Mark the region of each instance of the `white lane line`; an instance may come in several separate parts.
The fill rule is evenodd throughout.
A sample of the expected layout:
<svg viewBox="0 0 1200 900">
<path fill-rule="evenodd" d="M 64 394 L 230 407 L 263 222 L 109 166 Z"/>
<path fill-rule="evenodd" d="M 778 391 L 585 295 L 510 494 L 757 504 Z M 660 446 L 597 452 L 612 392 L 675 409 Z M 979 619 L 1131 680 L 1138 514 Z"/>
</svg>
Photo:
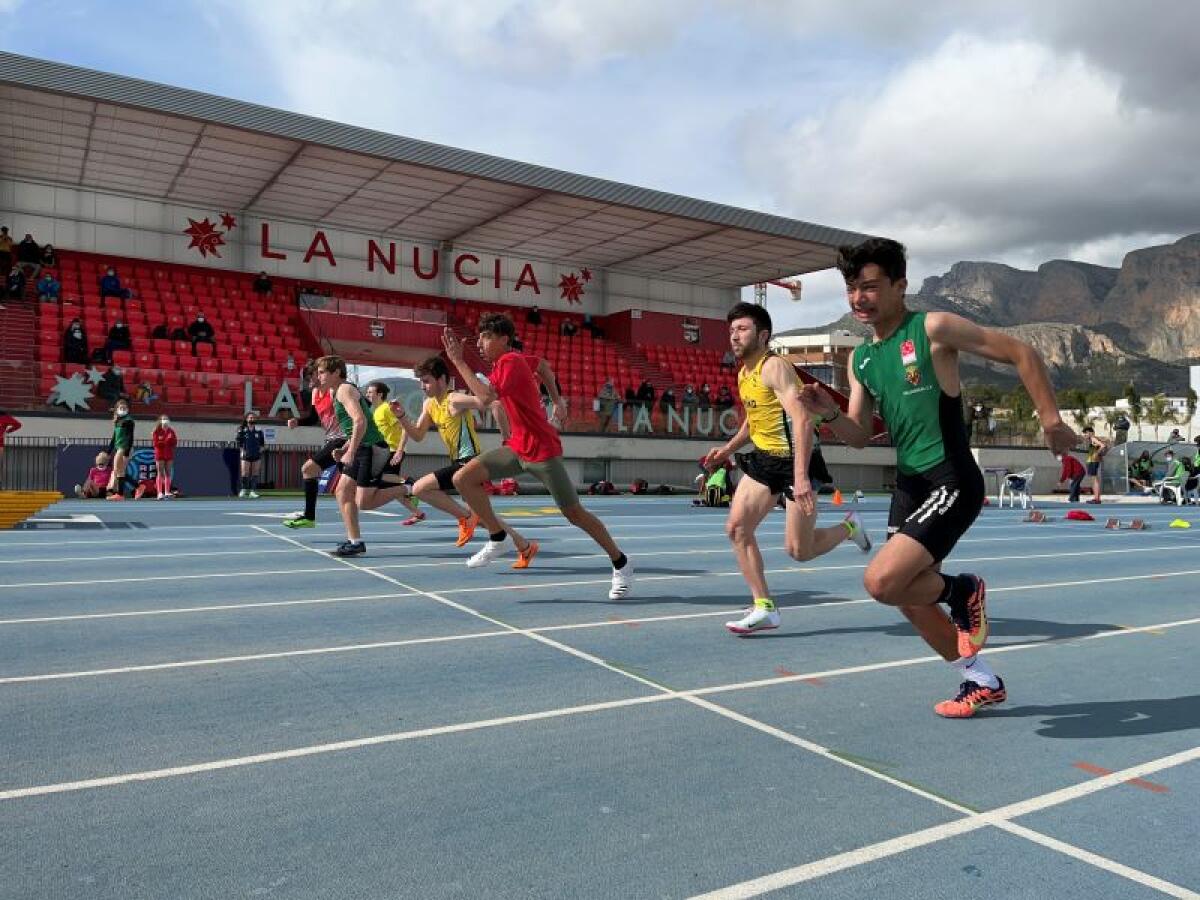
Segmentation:
<svg viewBox="0 0 1200 900">
<path fill-rule="evenodd" d="M 365 651 L 460 641 L 499 636 L 510 636 L 510 631 L 489 631 L 453 635 L 296 650 L 271 652 L 130 666 L 102 669 L 74 671 L 22 676 L 0 677 L 0 685 L 22 684 L 90 677 L 159 671 L 260 661 Z"/>
<path fill-rule="evenodd" d="M 375 746 L 397 743 L 410 740 L 472 731 L 513 724 L 544 720 L 666 701 L 672 699 L 669 695 L 652 694 L 626 699 L 559 708 L 537 712 L 373 736 L 193 764 L 66 782 L 55 783 L 0 791 L 0 802 L 4 801 L 157 780 Z"/>
<path fill-rule="evenodd" d="M 19 564 L 48 563 L 59 565 L 83 562 L 98 562 L 138 560 L 156 564 L 160 564 L 167 560 L 202 557 L 216 557 L 292 553 L 299 552 L 293 549 L 205 551 L 149 555 L 145 554 L 111 555 L 85 557 L 70 555 L 45 558 L 0 559 L 0 565 L 6 564 L 15 565 Z"/>
<path fill-rule="evenodd" d="M 742 900 L 810 881 L 830 874 L 877 861 L 989 826 L 1003 827 L 1012 819 L 1069 802 L 1130 780 L 1190 763 L 1200 758 L 1200 747 L 1127 768 L 1123 770 L 986 812 L 972 814 L 960 819 L 838 854 L 695 896 L 690 900 Z M 1196 894 L 1182 887 L 1155 879 L 1167 887 L 1172 896 L 1196 898 Z M 1022 826 L 1010 833 L 1019 833 L 1030 830 Z"/>
<path fill-rule="evenodd" d="M 102 613 L 73 614 L 7 619 L 0 619 L 0 626 L 39 624 L 87 620 L 141 617 L 244 610 L 251 609 L 328 604 L 358 601 L 367 601 L 408 597 L 414 595 L 406 592 L 277 601 L 265 601 L 190 607 L 122 611 Z"/>
<path fill-rule="evenodd" d="M 199 538 L 195 536 L 175 537 L 126 538 L 124 534 L 118 538 L 110 532 L 109 537 L 102 539 L 81 539 L 67 538 L 66 534 L 60 531 L 55 533 L 54 537 L 42 540 L 26 541 L 10 541 L 2 539 L 4 533 L 0 533 L 0 550 L 10 547 L 51 547 L 91 545 L 112 546 L 116 540 L 122 548 L 132 545 L 185 542 L 194 543 L 199 539 L 207 542 L 224 540 L 242 542 L 249 540 L 262 540 L 266 536 L 258 533 L 246 533 L 222 536 L 216 535 Z M 239 525 L 232 527 L 250 529 L 249 525 Z"/>
<path fill-rule="evenodd" d="M 99 584 L 158 582 L 238 577 L 240 578 L 282 575 L 293 575 L 342 571 L 338 566 L 322 568 L 293 569 L 240 572 L 225 572 L 217 573 L 117 578 L 17 583 L 13 584 L 0 584 L 0 589 L 36 587 L 50 587 Z"/>
</svg>

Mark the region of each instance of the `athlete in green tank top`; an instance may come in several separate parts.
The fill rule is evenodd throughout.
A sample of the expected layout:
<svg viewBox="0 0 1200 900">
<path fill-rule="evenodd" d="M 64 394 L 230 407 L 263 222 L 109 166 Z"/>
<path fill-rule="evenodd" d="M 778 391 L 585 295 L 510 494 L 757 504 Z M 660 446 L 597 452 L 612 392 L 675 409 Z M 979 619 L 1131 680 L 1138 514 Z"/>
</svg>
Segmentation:
<svg viewBox="0 0 1200 900">
<path fill-rule="evenodd" d="M 369 403 L 360 393 L 358 397 L 358 404 L 366 420 L 366 427 L 362 437 L 360 446 L 371 446 L 381 443 L 386 443 L 381 433 L 375 423 Z M 351 438 L 353 433 L 353 418 L 337 397 L 335 395 L 333 404 L 335 414 L 341 428 L 347 439 Z"/>
<path fill-rule="evenodd" d="M 889 539 L 864 572 L 864 587 L 878 602 L 899 607 L 929 644 L 964 677 L 957 696 L 936 705 L 935 712 L 946 717 L 966 717 L 1006 699 L 1004 684 L 978 655 L 988 636 L 984 582 L 975 575 L 946 576 L 939 565 L 979 513 L 983 499 L 983 480 L 969 449 L 961 410 L 958 353 L 968 352 L 1015 367 L 1039 414 L 1048 448 L 1056 455 L 1074 447 L 1079 439 L 1061 419 L 1046 369 L 1038 353 L 1029 345 L 999 331 L 981 327 L 957 315 L 941 312 L 918 313 L 905 308 L 906 252 L 901 243 L 875 237 L 855 246 L 840 247 L 837 265 L 845 279 L 851 315 L 874 331 L 872 340 L 856 349 L 848 363 L 849 403 L 845 414 L 827 393 L 812 385 L 804 388 L 800 399 L 810 411 L 821 414 L 835 435 L 852 447 L 864 447 L 871 439 L 872 410 L 877 407 L 890 432 L 897 452 L 897 481 L 889 517 Z M 948 604 L 950 616 L 941 610 L 940 603 Z"/>
</svg>

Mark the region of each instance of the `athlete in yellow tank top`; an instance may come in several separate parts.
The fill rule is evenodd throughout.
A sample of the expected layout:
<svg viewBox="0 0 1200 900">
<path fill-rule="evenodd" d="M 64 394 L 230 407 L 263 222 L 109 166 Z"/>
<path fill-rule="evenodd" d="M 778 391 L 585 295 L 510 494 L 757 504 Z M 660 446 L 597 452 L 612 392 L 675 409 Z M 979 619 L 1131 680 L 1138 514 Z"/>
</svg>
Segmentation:
<svg viewBox="0 0 1200 900">
<path fill-rule="evenodd" d="M 446 391 L 441 397 L 429 396 L 424 403 L 424 412 L 427 412 L 446 447 L 452 462 L 466 462 L 478 455 L 480 450 L 473 417 L 470 413 L 456 414 L 450 410 L 451 391 Z"/>
<path fill-rule="evenodd" d="M 382 485 L 404 488 L 402 494 L 395 498 L 410 511 L 410 516 L 402 521 L 402 525 L 411 526 L 425 519 L 425 514 L 420 511 L 401 475 L 401 466 L 404 456 L 404 446 L 407 439 L 387 399 L 391 390 L 385 382 L 373 381 L 366 388 L 364 394 L 371 406 L 371 417 L 392 453 L 379 479 Z M 360 507 L 364 509 L 374 509 L 387 502 L 386 495 L 377 494 L 377 504 Z"/>
<path fill-rule="evenodd" d="M 824 554 L 849 537 L 866 553 L 872 545 L 856 514 L 852 512 L 838 525 L 817 529 L 815 497 L 807 471 L 814 438 L 813 419 L 800 403 L 800 379 L 792 365 L 768 349 L 772 323 L 765 308 L 740 302 L 727 314 L 732 351 L 742 364 L 737 381 L 745 416 L 738 431 L 724 446 L 711 449 L 704 460 L 710 470 L 723 463 L 748 441 L 753 443 L 754 451 L 736 455 L 744 474 L 734 493 L 727 528 L 737 562 L 751 592 L 752 606 L 741 619 L 725 623 L 728 630 L 740 636 L 778 627 L 781 619 L 767 587 L 761 553 L 755 535 L 757 527 L 775 506 L 779 495 L 785 496 L 785 547 L 792 558 L 805 561 Z"/>
</svg>

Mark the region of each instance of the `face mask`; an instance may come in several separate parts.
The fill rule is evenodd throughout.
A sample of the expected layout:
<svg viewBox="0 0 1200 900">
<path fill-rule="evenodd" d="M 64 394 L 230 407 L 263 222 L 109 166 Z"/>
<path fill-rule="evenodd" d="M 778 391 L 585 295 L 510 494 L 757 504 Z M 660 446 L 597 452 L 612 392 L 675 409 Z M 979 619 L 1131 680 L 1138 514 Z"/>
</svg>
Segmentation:
<svg viewBox="0 0 1200 900">
<path fill-rule="evenodd" d="M 161 426 L 165 428 L 169 426 L 170 424 L 170 420 L 165 418 L 160 421 Z"/>
<path fill-rule="evenodd" d="M 129 411 L 127 408 L 118 407 L 116 411 L 118 416 L 124 416 L 128 415 Z"/>
<path fill-rule="evenodd" d="M 82 333 L 81 329 L 76 328 L 72 333 L 74 337 L 78 338 L 82 337 Z"/>
</svg>

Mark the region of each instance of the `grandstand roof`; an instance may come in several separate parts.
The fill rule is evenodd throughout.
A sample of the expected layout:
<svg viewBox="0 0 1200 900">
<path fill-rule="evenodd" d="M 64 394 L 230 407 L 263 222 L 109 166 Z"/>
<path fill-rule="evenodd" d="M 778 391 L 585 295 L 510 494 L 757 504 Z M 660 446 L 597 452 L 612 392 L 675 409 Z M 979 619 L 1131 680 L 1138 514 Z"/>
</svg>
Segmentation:
<svg viewBox="0 0 1200 900">
<path fill-rule="evenodd" d="M 836 245 L 861 240 L 864 235 L 341 124 L 166 85 L 0 52 L 0 176 L 145 196 L 190 205 L 321 224 L 399 239 L 439 242 L 502 254 L 561 261 L 613 271 L 719 286 L 737 286 L 831 267 Z"/>
</svg>

